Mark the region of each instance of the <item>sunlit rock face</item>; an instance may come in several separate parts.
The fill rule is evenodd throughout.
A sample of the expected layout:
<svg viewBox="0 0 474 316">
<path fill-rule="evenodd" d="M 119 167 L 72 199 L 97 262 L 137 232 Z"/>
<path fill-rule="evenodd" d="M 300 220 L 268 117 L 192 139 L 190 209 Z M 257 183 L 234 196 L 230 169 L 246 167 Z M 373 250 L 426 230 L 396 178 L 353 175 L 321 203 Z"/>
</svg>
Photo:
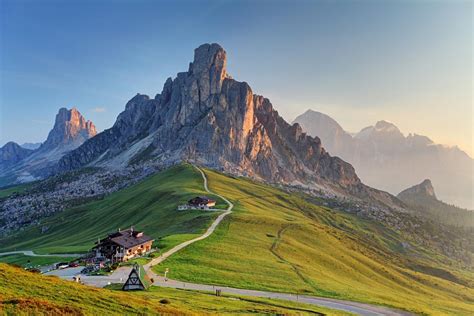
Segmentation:
<svg viewBox="0 0 474 316">
<path fill-rule="evenodd" d="M 403 191 L 398 194 L 398 197 L 402 198 L 402 199 L 410 197 L 421 197 L 428 198 L 437 199 L 436 196 L 433 186 L 430 180 L 429 179 L 425 179 L 422 183 L 413 186 Z"/>
<path fill-rule="evenodd" d="M 69 110 L 65 108 L 61 108 L 56 116 L 54 127 L 49 133 L 47 140 L 42 144 L 41 148 L 44 150 L 49 150 L 59 146 L 77 147 L 90 138 L 96 135 L 96 129 L 94 125 L 91 121 L 85 119 L 77 109 L 73 108 Z"/>
<path fill-rule="evenodd" d="M 323 149 L 319 138 L 305 135 L 298 124 L 290 125 L 276 111 L 269 100 L 254 93 L 247 83 L 234 80 L 226 72 L 226 51 L 217 44 L 203 44 L 194 51 L 194 59 L 187 72 L 178 73 L 175 79 L 168 78 L 161 92 L 153 99 L 139 94 L 130 100 L 112 128 L 104 131 L 61 159 L 58 166 L 59 171 L 69 170 L 88 165 L 94 165 L 115 168 L 125 166 L 145 152 L 152 158 L 163 163 L 176 163 L 184 160 L 193 161 L 203 165 L 272 182 L 312 185 L 352 194 L 368 196 L 375 193 L 362 184 L 351 165 L 338 158 L 332 157 Z"/>
</svg>

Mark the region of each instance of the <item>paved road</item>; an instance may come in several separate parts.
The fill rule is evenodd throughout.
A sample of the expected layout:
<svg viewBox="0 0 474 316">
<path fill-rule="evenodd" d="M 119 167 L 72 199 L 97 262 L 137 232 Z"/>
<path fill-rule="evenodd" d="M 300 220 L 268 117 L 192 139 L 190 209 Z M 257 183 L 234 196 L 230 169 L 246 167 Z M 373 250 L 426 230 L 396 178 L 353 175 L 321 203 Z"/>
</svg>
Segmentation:
<svg viewBox="0 0 474 316">
<path fill-rule="evenodd" d="M 32 251 L 31 250 L 28 250 L 24 251 L 13 251 L 0 253 L 0 256 L 15 254 L 22 254 L 27 256 L 40 257 L 78 257 L 83 255 L 81 254 L 36 254 Z"/>
<path fill-rule="evenodd" d="M 151 277 L 157 276 L 151 271 L 151 267 L 158 264 L 162 262 L 175 253 L 191 244 L 204 239 L 211 235 L 219 224 L 224 218 L 226 216 L 231 213 L 234 206 L 233 203 L 224 197 L 218 194 L 211 192 L 208 187 L 208 182 L 207 178 L 205 174 L 201 169 L 196 166 L 193 166 L 201 173 L 204 183 L 204 187 L 205 191 L 209 193 L 217 196 L 224 200 L 228 204 L 228 208 L 214 220 L 214 221 L 204 234 L 198 237 L 184 242 L 174 247 L 158 257 L 153 259 L 143 267 Z"/>
<path fill-rule="evenodd" d="M 214 292 L 215 290 L 220 289 L 222 293 L 263 298 L 278 299 L 303 303 L 345 311 L 365 316 L 379 316 L 383 315 L 388 316 L 394 316 L 411 315 L 408 313 L 384 307 L 348 301 L 325 298 L 301 295 L 263 291 L 252 290 L 232 288 L 228 287 L 188 283 L 169 279 L 166 281 L 162 276 L 157 276 L 153 285 L 172 288 Z"/>
</svg>

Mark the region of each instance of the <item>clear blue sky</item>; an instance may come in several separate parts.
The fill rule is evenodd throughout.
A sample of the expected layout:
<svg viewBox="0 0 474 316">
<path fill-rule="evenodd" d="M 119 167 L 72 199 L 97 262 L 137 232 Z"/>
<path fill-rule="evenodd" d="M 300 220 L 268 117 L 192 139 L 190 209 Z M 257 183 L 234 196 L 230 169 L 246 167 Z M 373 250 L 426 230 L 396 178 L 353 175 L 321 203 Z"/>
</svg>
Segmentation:
<svg viewBox="0 0 474 316">
<path fill-rule="evenodd" d="M 101 130 L 110 127 L 129 99 L 139 92 L 152 96 L 160 92 L 165 79 L 187 69 L 195 47 L 206 42 L 219 42 L 228 52 L 228 71 L 237 80 L 248 81 L 255 93 L 267 96 L 284 117 L 290 120 L 308 108 L 322 111 L 334 117 L 349 131 L 356 131 L 381 119 L 392 121 L 404 131 L 424 134 L 441 143 L 458 144 L 472 155 L 472 32 L 472 3 L 468 1 L 189 1 L 18 1 L 0 0 L 1 37 L 0 146 L 8 140 L 37 142 L 45 139 L 59 108 L 75 106 Z"/>
</svg>

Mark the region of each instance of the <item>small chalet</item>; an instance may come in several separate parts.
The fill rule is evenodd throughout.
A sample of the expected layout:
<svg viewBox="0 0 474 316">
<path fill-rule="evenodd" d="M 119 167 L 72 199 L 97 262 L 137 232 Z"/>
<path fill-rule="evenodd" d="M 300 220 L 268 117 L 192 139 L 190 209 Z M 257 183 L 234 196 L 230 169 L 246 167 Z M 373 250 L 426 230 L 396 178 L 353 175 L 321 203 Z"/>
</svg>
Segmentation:
<svg viewBox="0 0 474 316">
<path fill-rule="evenodd" d="M 198 196 L 200 197 L 196 197 L 188 201 L 188 206 L 189 204 L 192 208 L 193 207 L 204 209 L 207 209 L 216 205 L 216 201 L 209 198 L 205 196 Z"/>
<path fill-rule="evenodd" d="M 119 230 L 115 233 L 109 234 L 106 238 L 98 240 L 93 248 L 94 251 L 97 258 L 105 258 L 113 262 L 123 262 L 137 256 L 143 255 L 151 250 L 154 239 L 146 235 L 142 232 L 136 231 L 132 228 L 125 230 Z"/>
<path fill-rule="evenodd" d="M 124 285 L 123 284 L 122 290 L 126 291 L 133 290 L 145 290 L 149 288 L 150 287 L 152 283 L 150 279 L 144 270 L 142 266 L 135 264 L 131 271 L 127 280 Z"/>
</svg>

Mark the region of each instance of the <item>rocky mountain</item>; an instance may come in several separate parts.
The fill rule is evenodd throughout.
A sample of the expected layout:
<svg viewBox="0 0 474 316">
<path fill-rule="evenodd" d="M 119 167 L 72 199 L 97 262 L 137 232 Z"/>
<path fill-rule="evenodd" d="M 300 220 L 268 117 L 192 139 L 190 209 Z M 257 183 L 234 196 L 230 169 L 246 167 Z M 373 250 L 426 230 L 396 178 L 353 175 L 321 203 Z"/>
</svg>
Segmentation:
<svg viewBox="0 0 474 316">
<path fill-rule="evenodd" d="M 427 217 L 441 223 L 445 224 L 454 225 L 460 227 L 474 227 L 474 211 L 463 209 L 443 202 L 437 199 L 431 180 L 427 179 L 421 183 L 404 190 L 396 196 L 414 210 Z"/>
<path fill-rule="evenodd" d="M 76 108 L 69 109 L 61 108 L 56 116 L 54 126 L 50 132 L 45 142 L 36 150 L 31 150 L 25 149 L 16 144 L 7 146 L 10 153 L 13 149 L 20 154 L 16 155 L 15 161 L 7 164 L 2 161 L 0 165 L 0 185 L 6 185 L 19 182 L 25 182 L 35 180 L 51 174 L 52 168 L 65 153 L 78 147 L 88 139 L 96 135 L 96 130 L 94 124 L 90 121 L 86 121 L 85 119 Z"/>
<path fill-rule="evenodd" d="M 415 185 L 409 188 L 404 190 L 397 195 L 397 197 L 401 198 L 403 200 L 407 200 L 411 198 L 421 198 L 425 199 L 425 198 L 437 200 L 436 195 L 434 191 L 433 185 L 429 179 L 425 179 L 424 181 L 417 185 Z"/>
<path fill-rule="evenodd" d="M 308 110 L 296 118 L 293 123 L 298 123 L 306 133 L 313 136 L 317 135 L 321 140 L 325 148 L 329 153 L 343 157 L 347 156 L 354 150 L 353 145 L 353 137 L 340 126 L 338 122 L 337 122 L 329 116 L 320 112 Z"/>
<path fill-rule="evenodd" d="M 386 121 L 379 121 L 375 125 L 364 128 L 353 136 L 346 132 L 331 118 L 326 115 L 310 110 L 295 119 L 294 123 L 299 123 L 308 134 L 320 137 L 324 146 L 332 154 L 340 157 L 354 166 L 363 182 L 394 194 L 423 179 L 430 178 L 436 186 L 441 199 L 454 204 L 474 209 L 473 188 L 474 160 L 457 147 L 449 147 L 437 144 L 425 136 L 414 134 L 405 135 L 393 124 Z"/>
<path fill-rule="evenodd" d="M 156 163 L 169 164 L 190 160 L 206 166 L 267 181 L 305 186 L 336 194 L 349 195 L 365 198 L 369 196 L 396 203 L 395 198 L 366 186 L 361 182 L 351 165 L 336 157 L 331 157 L 322 146 L 319 138 L 306 135 L 298 124 L 290 125 L 276 111 L 269 100 L 254 93 L 247 83 L 234 80 L 226 71 L 226 51 L 217 44 L 204 44 L 195 50 L 194 59 L 187 72 L 178 73 L 175 79 L 168 78 L 161 92 L 153 98 L 138 94 L 130 100 L 111 128 L 102 132 L 62 158 L 58 164 L 58 172 L 67 171 L 86 166 L 99 166 L 109 168 L 119 168 L 148 159 L 153 159 Z"/>
<path fill-rule="evenodd" d="M 56 116 L 55 123 L 53 129 L 50 131 L 46 140 L 40 147 L 41 150 L 51 150 L 59 147 L 64 148 L 76 148 L 90 138 L 96 135 L 96 128 L 92 122 L 85 119 L 77 109 L 73 107 L 72 109 L 61 108 Z"/>
<path fill-rule="evenodd" d="M 32 154 L 33 152 L 32 150 L 26 149 L 14 142 L 7 142 L 4 146 L 0 148 L 0 165 L 7 167 L 15 164 Z"/>
</svg>

